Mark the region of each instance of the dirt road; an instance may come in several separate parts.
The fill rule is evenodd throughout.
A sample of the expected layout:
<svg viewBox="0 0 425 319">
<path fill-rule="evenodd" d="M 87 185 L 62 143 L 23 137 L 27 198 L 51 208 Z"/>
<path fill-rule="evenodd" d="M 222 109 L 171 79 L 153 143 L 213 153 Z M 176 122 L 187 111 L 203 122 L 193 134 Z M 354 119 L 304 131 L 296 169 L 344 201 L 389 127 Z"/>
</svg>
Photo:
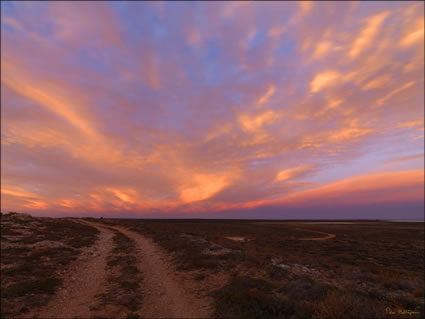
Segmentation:
<svg viewBox="0 0 425 319">
<path fill-rule="evenodd" d="M 146 318 L 204 318 L 209 316 L 208 303 L 194 295 L 184 287 L 183 282 L 179 281 L 173 269 L 167 261 L 168 258 L 161 249 L 148 238 L 144 237 L 139 234 L 124 228 L 114 226 L 113 228 L 121 232 L 128 237 L 136 242 L 138 248 L 139 260 L 139 266 L 144 276 L 143 287 L 144 292 L 143 303 L 143 308 L 140 313 L 140 316 Z"/>
<path fill-rule="evenodd" d="M 106 267 L 106 259 L 112 249 L 112 238 L 114 234 L 111 228 L 120 232 L 135 242 L 137 249 L 137 266 L 143 274 L 143 280 L 141 284 L 143 292 L 141 309 L 137 314 L 143 318 L 205 318 L 210 316 L 211 309 L 208 302 L 189 290 L 189 286 L 180 279 L 169 262 L 169 257 L 150 239 L 123 227 L 111 226 L 80 220 L 80 222 L 97 228 L 100 232 L 99 238 L 95 245 L 84 251 L 82 255 L 66 273 L 63 287 L 52 299 L 47 306 L 32 314 L 40 318 L 89 318 L 95 316 L 103 316 L 108 317 L 107 313 L 103 314 L 98 311 L 94 313 L 90 310 L 99 304 L 96 296 L 104 292 L 106 285 L 107 272 Z"/>
<path fill-rule="evenodd" d="M 100 232 L 99 238 L 95 245 L 85 250 L 80 257 L 65 273 L 63 286 L 52 299 L 49 304 L 35 313 L 38 318 L 90 318 L 92 315 L 90 309 L 96 302 L 96 295 L 101 293 L 105 287 L 106 271 L 105 273 L 106 262 L 106 258 L 112 247 L 112 241 L 113 233 L 104 229 L 105 228 L 95 226 Z"/>
</svg>

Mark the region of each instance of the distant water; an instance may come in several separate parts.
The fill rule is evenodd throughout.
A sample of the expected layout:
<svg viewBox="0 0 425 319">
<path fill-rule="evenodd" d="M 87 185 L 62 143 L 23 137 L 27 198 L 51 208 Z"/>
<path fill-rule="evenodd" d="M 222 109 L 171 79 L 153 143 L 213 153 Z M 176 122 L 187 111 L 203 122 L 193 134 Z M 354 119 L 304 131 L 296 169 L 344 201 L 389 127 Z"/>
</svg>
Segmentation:
<svg viewBox="0 0 425 319">
<path fill-rule="evenodd" d="M 422 220 L 418 219 L 403 219 L 399 220 L 391 220 L 389 221 L 396 222 L 418 222 L 422 223 L 425 222 L 422 218 Z"/>
</svg>

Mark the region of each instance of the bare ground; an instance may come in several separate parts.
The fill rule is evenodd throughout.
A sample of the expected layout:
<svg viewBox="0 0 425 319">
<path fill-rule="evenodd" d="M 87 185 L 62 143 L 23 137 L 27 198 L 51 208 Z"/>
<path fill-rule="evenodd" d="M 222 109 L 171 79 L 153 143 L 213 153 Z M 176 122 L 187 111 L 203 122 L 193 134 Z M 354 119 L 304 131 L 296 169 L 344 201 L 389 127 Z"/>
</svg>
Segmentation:
<svg viewBox="0 0 425 319">
<path fill-rule="evenodd" d="M 97 297 L 105 290 L 107 274 L 106 267 L 106 259 L 112 248 L 113 229 L 117 230 L 132 240 L 136 243 L 138 264 L 136 266 L 142 271 L 144 279 L 142 283 L 143 297 L 143 307 L 136 313 L 143 318 L 204 318 L 209 317 L 212 309 L 209 301 L 199 294 L 191 290 L 190 281 L 183 282 L 182 277 L 177 274 L 169 262 L 169 258 L 152 240 L 132 231 L 122 227 L 105 226 L 83 220 L 79 222 L 95 227 L 101 232 L 98 241 L 89 249 L 82 253 L 82 257 L 71 266 L 64 275 L 64 285 L 46 306 L 36 312 L 28 314 L 28 317 L 36 316 L 40 318 L 75 318 L 108 317 L 108 313 L 102 313 L 102 310 L 92 311 L 99 308 L 99 301 Z"/>
<path fill-rule="evenodd" d="M 143 301 L 144 305 L 139 314 L 143 318 L 202 318 L 209 317 L 210 307 L 207 301 L 202 299 L 188 289 L 188 285 L 183 285 L 183 283 L 168 262 L 168 258 L 160 248 L 148 238 L 122 227 L 112 227 L 136 242 L 138 249 L 139 265 L 144 275 L 143 288 L 144 292 Z"/>
<path fill-rule="evenodd" d="M 423 318 L 423 238 L 423 225 L 402 227 L 388 223 L 370 223 L 350 225 L 340 224 L 320 227 L 306 226 L 302 223 L 260 223 L 208 221 L 197 222 L 143 221 L 144 222 L 79 220 L 84 226 L 65 220 L 37 219 L 6 216 L 2 223 L 2 250 L 8 258 L 2 261 L 2 270 L 8 271 L 8 280 L 1 283 L 6 293 L 2 299 L 12 317 L 77 318 L 200 317 L 306 317 L 329 318 L 329 310 L 339 318 L 345 317 L 345 308 L 354 306 L 351 317 L 388 317 L 384 309 L 399 313 L 410 310 L 409 317 Z M 45 276 L 58 280 L 56 287 L 45 286 L 41 279 Z M 34 290 L 32 284 L 42 282 L 43 286 Z M 272 224 L 270 228 L 256 224 Z M 285 250 L 280 245 L 286 240 Z M 87 278 L 85 283 L 78 278 Z M 282 224 L 287 227 L 274 227 Z"/>
<path fill-rule="evenodd" d="M 103 291 L 105 282 L 105 275 L 106 257 L 111 249 L 113 233 L 90 223 L 90 226 L 94 226 L 101 232 L 98 241 L 91 247 L 83 252 L 81 258 L 77 261 L 68 269 L 64 275 L 64 282 L 63 286 L 47 305 L 34 314 L 40 318 L 88 318 L 92 316 L 90 309 L 96 303 L 96 295 Z"/>
</svg>

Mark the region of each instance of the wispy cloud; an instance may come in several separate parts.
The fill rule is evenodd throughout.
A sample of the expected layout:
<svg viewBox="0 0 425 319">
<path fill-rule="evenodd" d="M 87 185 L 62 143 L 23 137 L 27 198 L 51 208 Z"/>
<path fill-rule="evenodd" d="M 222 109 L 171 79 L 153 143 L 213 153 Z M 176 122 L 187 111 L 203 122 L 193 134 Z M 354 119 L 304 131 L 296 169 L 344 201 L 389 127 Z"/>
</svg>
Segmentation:
<svg viewBox="0 0 425 319">
<path fill-rule="evenodd" d="M 335 194 L 335 203 L 349 196 L 349 189 L 364 181 L 376 186 L 351 195 L 363 202 L 377 199 L 410 198 L 398 175 L 377 176 L 377 171 L 393 160 L 412 166 L 410 173 L 399 173 L 412 182 L 423 175 L 423 168 L 410 159 L 413 153 L 423 153 L 424 60 L 423 3 L 320 3 L 303 2 L 209 2 L 192 5 L 187 3 L 133 2 L 124 3 L 104 2 L 5 2 L 1 4 L 2 172 L 2 208 L 7 209 L 56 213 L 119 212 L 124 210 L 142 214 L 150 211 L 173 212 L 216 211 L 266 205 L 270 200 L 282 204 L 297 199 L 297 203 L 329 192 Z M 353 183 L 337 167 L 346 166 L 348 172 L 354 160 L 363 168 L 363 178 L 352 172 Z M 383 150 L 386 155 L 381 162 L 369 160 Z M 326 185 L 328 180 L 341 180 L 340 184 Z M 415 191 L 415 199 L 423 195 Z"/>
</svg>

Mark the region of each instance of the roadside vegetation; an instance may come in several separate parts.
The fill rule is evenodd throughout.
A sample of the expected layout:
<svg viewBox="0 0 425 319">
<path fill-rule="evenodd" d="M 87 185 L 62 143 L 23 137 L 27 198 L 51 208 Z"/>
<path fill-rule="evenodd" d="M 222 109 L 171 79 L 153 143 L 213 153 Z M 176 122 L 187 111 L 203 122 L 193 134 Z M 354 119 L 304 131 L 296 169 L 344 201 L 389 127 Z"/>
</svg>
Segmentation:
<svg viewBox="0 0 425 319">
<path fill-rule="evenodd" d="M 181 271 L 196 272 L 196 280 L 207 282 L 219 274 L 229 274 L 228 279 L 220 288 L 210 291 L 215 303 L 215 317 L 254 318 L 374 318 L 422 318 L 424 314 L 424 223 L 411 223 L 369 222 L 349 224 L 304 224 L 292 222 L 272 223 L 255 221 L 201 220 L 104 220 L 105 223 L 120 224 L 152 238 L 173 256 L 174 266 Z M 332 234 L 337 236 L 328 240 L 305 240 L 322 236 L 316 232 Z"/>
<path fill-rule="evenodd" d="M 82 248 L 90 246 L 97 240 L 98 230 L 89 226 L 83 225 L 69 219 L 35 218 L 25 214 L 10 213 L 1 215 L 1 318 L 12 318 L 22 316 L 32 309 L 46 305 L 52 296 L 62 284 L 63 280 L 61 275 L 67 265 L 76 259 L 80 253 Z"/>
<path fill-rule="evenodd" d="M 178 275 L 192 279 L 191 286 L 211 298 L 214 305 L 212 316 L 219 318 L 287 318 L 291 319 L 314 318 L 424 318 L 424 224 L 387 222 L 319 223 L 224 220 L 127 220 L 90 218 L 89 220 L 108 226 L 122 226 L 151 238 L 167 252 Z M 70 263 L 75 260 L 84 248 L 92 245 L 98 237 L 98 230 L 69 219 L 36 218 L 21 214 L 6 214 L 1 217 L 1 318 L 18 317 L 37 307 L 44 306 L 62 284 L 63 274 Z M 104 292 L 97 296 L 101 303 L 93 312 L 109 311 L 119 317 L 136 318 L 143 306 L 143 277 L 137 264 L 137 247 L 132 239 L 110 227 L 114 233 L 112 249 L 106 260 L 107 283 Z"/>
</svg>

